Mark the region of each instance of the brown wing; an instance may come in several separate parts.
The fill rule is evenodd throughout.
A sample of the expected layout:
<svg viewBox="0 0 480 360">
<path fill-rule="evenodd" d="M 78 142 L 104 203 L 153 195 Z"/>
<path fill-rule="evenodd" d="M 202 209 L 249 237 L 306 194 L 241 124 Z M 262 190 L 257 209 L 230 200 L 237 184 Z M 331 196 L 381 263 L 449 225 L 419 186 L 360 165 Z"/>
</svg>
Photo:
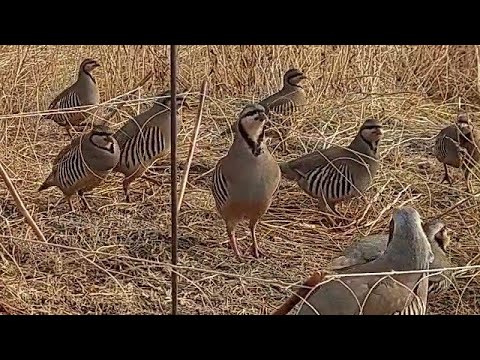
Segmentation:
<svg viewBox="0 0 480 360">
<path fill-rule="evenodd" d="M 280 96 L 276 94 L 258 103 L 263 106 L 266 110 L 267 115 L 271 117 L 277 117 L 280 115 L 287 115 L 295 110 L 295 104 L 292 100 L 288 95 L 284 96 Z"/>
<path fill-rule="evenodd" d="M 150 109 L 146 111 L 135 116 L 130 118 L 122 127 L 115 132 L 114 137 L 117 141 L 120 148 L 123 148 L 125 144 L 128 140 L 132 139 L 143 129 L 151 125 L 151 120 L 160 114 L 160 112 L 155 112 Z"/>
<path fill-rule="evenodd" d="M 64 90 L 58 95 L 53 99 L 48 108 L 50 110 L 55 109 L 60 100 L 68 94 L 72 89 L 72 87 L 77 83 L 75 83 L 68 87 Z"/>
<path fill-rule="evenodd" d="M 418 294 L 419 290 L 424 288 L 424 286 L 414 286 L 420 279 L 420 275 L 415 274 L 402 275 L 401 283 L 399 278 L 395 279 L 389 277 L 382 280 L 377 285 L 373 281 L 371 285 L 372 290 L 367 296 L 363 310 L 363 314 L 368 315 L 390 315 L 401 312 L 407 307 L 408 307 L 414 298 Z"/>
<path fill-rule="evenodd" d="M 329 160 L 339 155 L 343 149 L 339 147 L 333 146 L 335 147 L 328 148 L 324 150 L 312 152 L 313 153 L 306 154 L 294 160 L 281 164 L 281 168 L 282 172 L 287 178 L 296 179 L 303 177 L 315 168 L 322 167 L 328 164 Z"/>
</svg>

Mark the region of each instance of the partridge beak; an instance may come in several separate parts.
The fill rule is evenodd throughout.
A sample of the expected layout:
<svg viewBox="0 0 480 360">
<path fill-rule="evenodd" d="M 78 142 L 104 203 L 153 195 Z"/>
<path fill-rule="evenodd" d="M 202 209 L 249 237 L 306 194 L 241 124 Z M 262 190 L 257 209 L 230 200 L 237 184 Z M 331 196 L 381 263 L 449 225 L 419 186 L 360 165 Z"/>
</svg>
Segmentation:
<svg viewBox="0 0 480 360">
<path fill-rule="evenodd" d="M 265 112 L 261 112 L 261 114 L 260 112 L 257 118 L 257 121 L 266 121 L 267 119 L 267 114 L 266 116 Z"/>
<path fill-rule="evenodd" d="M 384 131 L 383 128 L 379 127 L 377 128 L 376 129 L 375 134 L 380 136 L 383 135 L 384 135 Z"/>
</svg>

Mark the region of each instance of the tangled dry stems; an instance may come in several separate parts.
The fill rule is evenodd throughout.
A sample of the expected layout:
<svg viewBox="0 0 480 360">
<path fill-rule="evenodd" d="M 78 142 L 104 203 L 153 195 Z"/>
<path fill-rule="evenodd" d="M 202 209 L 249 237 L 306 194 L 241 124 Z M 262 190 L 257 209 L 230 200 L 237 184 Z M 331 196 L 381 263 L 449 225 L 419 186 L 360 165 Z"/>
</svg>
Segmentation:
<svg viewBox="0 0 480 360">
<path fill-rule="evenodd" d="M 357 237 L 385 231 L 393 206 L 410 205 L 418 209 L 423 217 L 431 218 L 468 196 L 466 201 L 442 218 L 453 231 L 454 241 L 449 252 L 456 265 L 478 265 L 479 210 L 476 206 L 476 198 L 466 193 L 461 174 L 454 170 L 455 186 L 440 184 L 443 169 L 429 153 L 433 136 L 456 115 L 459 96 L 472 112 L 478 111 L 477 53 L 474 47 L 445 46 L 181 46 L 179 50 L 180 88 L 187 88 L 196 100 L 202 80 L 212 71 L 198 142 L 179 219 L 179 311 L 192 314 L 268 314 L 282 303 L 299 284 L 314 271 L 323 267 Z M 69 213 L 67 204 L 54 205 L 61 197 L 60 192 L 52 189 L 42 193 L 35 191 L 51 170 L 51 161 L 67 142 L 64 132 L 52 123 L 39 121 L 38 112 L 44 111 L 53 97 L 74 79 L 79 62 L 87 55 L 99 59 L 103 66 L 94 72 L 104 101 L 125 93 L 150 71 L 154 71 L 154 79 L 140 91 L 138 101 L 124 107 L 111 121 L 117 127 L 130 116 L 149 107 L 148 99 L 169 85 L 168 48 L 164 46 L 1 46 L 0 73 L 2 85 L 2 114 L 0 118 L 0 157 L 28 209 L 47 238 L 48 244 L 39 242 L 16 209 L 4 186 L 0 187 L 0 311 L 13 314 L 166 313 L 170 310 L 170 208 L 168 159 L 158 162 L 150 171 L 165 184 L 159 188 L 137 180 L 132 186 L 134 204 L 124 204 L 120 175 L 113 175 L 90 195 L 90 202 L 101 210 L 101 215 L 93 216 L 85 212 Z M 218 136 L 234 119 L 243 103 L 257 99 L 281 87 L 281 74 L 290 66 L 298 66 L 308 75 L 309 106 L 295 117 L 287 142 L 288 152 L 283 154 L 275 140 L 269 145 L 278 161 L 291 159 L 308 151 L 334 144 L 347 145 L 365 117 L 382 117 L 387 132 L 381 146 L 381 167 L 373 185 L 364 198 L 344 203 L 339 210 L 353 221 L 339 228 L 327 229 L 321 224 L 314 201 L 293 184 L 283 180 L 272 206 L 258 228 L 259 243 L 269 255 L 266 259 L 238 261 L 227 247 L 224 225 L 217 213 L 209 190 L 210 172 L 217 160 L 225 154 L 233 138 Z M 477 314 L 478 268 L 458 272 L 453 288 L 429 302 L 429 314 Z M 185 125 L 179 137 L 180 176 L 182 176 L 197 109 L 183 111 Z M 237 229 L 241 247 L 246 250 L 250 240 L 245 225 Z M 474 187 L 479 190 L 478 177 L 474 177 Z"/>
</svg>

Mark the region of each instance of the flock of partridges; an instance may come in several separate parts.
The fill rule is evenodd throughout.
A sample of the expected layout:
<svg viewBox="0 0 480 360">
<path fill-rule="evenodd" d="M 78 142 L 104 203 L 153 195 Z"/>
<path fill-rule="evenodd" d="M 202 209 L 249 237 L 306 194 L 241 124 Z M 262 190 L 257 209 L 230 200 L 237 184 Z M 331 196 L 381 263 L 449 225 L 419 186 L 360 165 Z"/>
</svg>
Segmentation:
<svg viewBox="0 0 480 360">
<path fill-rule="evenodd" d="M 235 134 L 233 143 L 225 156 L 220 159 L 213 170 L 211 190 L 219 213 L 224 220 L 231 248 L 238 258 L 245 256 L 239 249 L 235 235 L 236 225 L 244 219 L 248 220 L 252 239 L 251 254 L 255 257 L 263 256 L 256 237 L 256 224 L 268 210 L 279 185 L 281 176 L 297 183 L 299 187 L 312 197 L 318 199 L 319 212 L 331 227 L 343 218 L 334 207 L 339 203 L 359 196 L 370 187 L 379 167 L 378 148 L 384 134 L 380 120 L 366 119 L 348 147 L 333 146 L 309 153 L 289 162 L 278 163 L 269 151 L 265 139 L 269 137 L 282 137 L 288 132 L 290 115 L 307 104 L 305 91 L 301 86 L 306 77 L 299 69 L 290 69 L 285 73 L 281 90 L 259 102 L 246 105 L 231 128 Z M 287 313 L 303 298 L 299 314 L 426 314 L 427 299 L 452 286 L 452 271 L 432 273 L 424 271 L 452 267 L 446 253 L 450 240 L 446 225 L 439 219 L 424 224 L 417 210 L 410 207 L 394 209 L 388 232 L 367 237 L 355 242 L 330 264 L 329 270 L 345 276 L 325 282 L 315 275 L 306 281 L 304 285 L 277 313 Z M 155 161 L 169 153 L 171 142 L 170 91 L 157 95 L 152 107 L 130 119 L 119 129 L 114 132 L 105 122 L 97 123 L 74 138 L 54 159 L 52 171 L 39 190 L 55 186 L 61 189 L 73 212 L 72 195 L 78 194 L 84 205 L 92 212 L 97 212 L 86 201 L 84 194 L 100 185 L 111 171 L 124 174 L 123 187 L 126 201 L 130 201 L 129 186 L 135 179 L 142 178 L 157 184 L 156 180 L 144 174 Z M 432 152 L 443 165 L 446 173 L 443 180 L 451 183 L 447 166 L 459 168 L 463 171 L 468 191 L 472 192 L 471 179 L 472 170 L 480 160 L 479 135 L 467 113 L 459 113 L 455 123 L 445 128 L 436 137 Z M 85 59 L 80 66 L 77 81 L 56 97 L 51 103 L 49 110 L 61 110 L 99 104 L 100 96 L 92 70 L 101 65 L 93 59 Z M 66 128 L 69 136 L 72 128 L 84 125 L 89 115 L 83 110 L 50 113 L 43 116 Z M 181 109 L 186 100 L 185 95 L 176 95 L 178 130 L 182 127 Z M 388 276 L 384 274 L 364 275 L 370 273 L 387 273 L 392 271 L 403 272 Z"/>
</svg>

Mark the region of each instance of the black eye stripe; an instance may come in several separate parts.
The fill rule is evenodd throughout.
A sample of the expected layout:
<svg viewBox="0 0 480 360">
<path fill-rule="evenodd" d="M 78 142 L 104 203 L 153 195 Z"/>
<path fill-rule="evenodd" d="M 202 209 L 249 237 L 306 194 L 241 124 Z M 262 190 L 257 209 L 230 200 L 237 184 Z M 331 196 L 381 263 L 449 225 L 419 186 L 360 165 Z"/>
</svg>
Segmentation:
<svg viewBox="0 0 480 360">
<path fill-rule="evenodd" d="M 95 135 L 102 136 L 111 136 L 112 134 L 113 133 L 101 132 L 94 132 Z"/>
<path fill-rule="evenodd" d="M 382 128 L 382 126 L 376 125 L 367 125 L 369 126 L 364 126 L 363 129 L 378 129 Z"/>
<path fill-rule="evenodd" d="M 254 116 L 256 114 L 260 113 L 260 110 L 254 110 L 250 111 L 244 114 L 243 117 Z"/>
</svg>

